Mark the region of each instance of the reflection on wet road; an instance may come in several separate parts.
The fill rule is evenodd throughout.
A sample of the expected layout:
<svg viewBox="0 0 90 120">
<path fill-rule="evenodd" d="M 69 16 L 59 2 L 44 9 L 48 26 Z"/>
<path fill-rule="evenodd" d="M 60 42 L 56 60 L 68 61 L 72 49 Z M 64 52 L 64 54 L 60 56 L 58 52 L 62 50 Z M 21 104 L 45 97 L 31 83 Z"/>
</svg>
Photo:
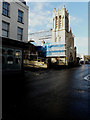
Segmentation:
<svg viewBox="0 0 90 120">
<path fill-rule="evenodd" d="M 90 91 L 90 83 L 83 78 L 89 74 L 89 73 L 90 65 L 83 65 L 75 68 L 56 70 L 52 69 L 48 70 L 38 71 L 33 72 L 27 71 L 25 73 L 25 77 L 23 81 L 21 82 L 16 83 L 12 85 L 12 91 L 13 92 L 9 91 L 9 98 L 11 98 L 12 104 L 10 108 L 10 111 L 8 111 L 8 116 L 10 118 L 14 117 L 15 120 L 23 120 L 21 119 L 30 120 L 32 117 L 32 120 L 34 119 L 38 120 L 37 119 L 45 120 L 48 119 L 55 120 L 59 119 L 64 120 L 64 119 L 75 120 L 88 120 L 89 118 L 89 103 L 90 97 L 89 93 Z M 11 96 L 12 92 L 14 95 Z M 10 112 L 13 110 L 14 112 Z M 9 116 L 10 113 L 11 116 Z M 16 84 L 16 88 L 15 86 Z"/>
</svg>

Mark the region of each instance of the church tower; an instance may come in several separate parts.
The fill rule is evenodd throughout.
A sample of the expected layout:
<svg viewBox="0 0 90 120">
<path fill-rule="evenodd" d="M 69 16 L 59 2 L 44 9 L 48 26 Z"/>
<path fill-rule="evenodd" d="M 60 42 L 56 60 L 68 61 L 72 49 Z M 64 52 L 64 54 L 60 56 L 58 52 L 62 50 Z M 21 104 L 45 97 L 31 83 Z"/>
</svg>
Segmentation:
<svg viewBox="0 0 90 120">
<path fill-rule="evenodd" d="M 59 42 L 64 41 L 65 43 L 65 37 L 66 31 L 68 34 L 69 30 L 69 14 L 64 5 L 60 11 L 58 8 L 57 12 L 55 8 L 54 7 L 53 14 L 53 25 L 52 34 L 52 38 L 53 42 Z"/>
</svg>

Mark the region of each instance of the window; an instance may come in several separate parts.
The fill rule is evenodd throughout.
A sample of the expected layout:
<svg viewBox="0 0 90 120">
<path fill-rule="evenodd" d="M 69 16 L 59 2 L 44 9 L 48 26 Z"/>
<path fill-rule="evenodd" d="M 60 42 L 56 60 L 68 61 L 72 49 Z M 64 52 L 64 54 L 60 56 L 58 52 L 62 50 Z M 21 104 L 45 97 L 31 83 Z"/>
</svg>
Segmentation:
<svg viewBox="0 0 90 120">
<path fill-rule="evenodd" d="M 20 64 L 21 62 L 21 51 L 16 51 L 15 56 L 16 54 L 16 59 L 15 60 L 16 64 Z"/>
<path fill-rule="evenodd" d="M 62 24 L 61 21 L 61 16 L 59 16 L 59 28 L 60 28 Z"/>
<path fill-rule="evenodd" d="M 56 15 L 56 30 L 58 27 L 58 17 Z"/>
<path fill-rule="evenodd" d="M 9 33 L 9 23 L 2 21 L 2 36 L 7 37 L 8 37 Z"/>
<path fill-rule="evenodd" d="M 22 40 L 23 34 L 23 28 L 18 27 L 17 34 L 17 38 L 18 40 Z"/>
<path fill-rule="evenodd" d="M 3 11 L 2 9 L 2 14 L 6 16 L 9 16 L 9 3 L 5 2 L 3 2 L 3 9 L 2 7 Z"/>
<path fill-rule="evenodd" d="M 9 50 L 7 51 L 8 55 L 13 55 L 13 50 Z"/>
<path fill-rule="evenodd" d="M 2 50 L 2 54 L 5 54 L 5 50 L 3 48 Z"/>
<path fill-rule="evenodd" d="M 23 23 L 23 12 L 19 10 L 18 11 L 18 22 Z"/>
<path fill-rule="evenodd" d="M 16 57 L 20 57 L 21 53 L 20 51 L 16 51 Z"/>
<path fill-rule="evenodd" d="M 9 64 L 13 64 L 13 57 L 9 56 L 7 59 L 7 63 Z"/>
<path fill-rule="evenodd" d="M 16 64 L 20 64 L 20 58 L 16 58 L 15 60 Z"/>
</svg>

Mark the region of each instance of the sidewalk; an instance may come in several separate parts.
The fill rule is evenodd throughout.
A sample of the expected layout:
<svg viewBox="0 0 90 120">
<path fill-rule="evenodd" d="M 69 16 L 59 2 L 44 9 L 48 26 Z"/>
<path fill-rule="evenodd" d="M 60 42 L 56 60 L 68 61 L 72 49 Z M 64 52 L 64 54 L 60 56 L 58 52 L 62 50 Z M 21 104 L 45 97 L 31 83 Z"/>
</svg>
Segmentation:
<svg viewBox="0 0 90 120">
<path fill-rule="evenodd" d="M 33 61 L 32 61 L 26 60 L 28 61 L 24 61 L 24 67 L 30 67 L 33 68 L 31 67 L 36 68 L 47 68 L 47 64 L 43 62 Z"/>
</svg>

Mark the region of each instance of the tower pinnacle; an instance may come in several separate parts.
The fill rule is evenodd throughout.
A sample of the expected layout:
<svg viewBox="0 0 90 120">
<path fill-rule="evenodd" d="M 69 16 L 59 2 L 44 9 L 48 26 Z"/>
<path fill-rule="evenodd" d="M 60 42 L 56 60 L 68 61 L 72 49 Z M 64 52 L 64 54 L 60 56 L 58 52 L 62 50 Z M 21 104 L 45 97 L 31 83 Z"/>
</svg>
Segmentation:
<svg viewBox="0 0 90 120">
<path fill-rule="evenodd" d="M 62 9 L 65 9 L 65 5 L 63 5 Z"/>
</svg>

